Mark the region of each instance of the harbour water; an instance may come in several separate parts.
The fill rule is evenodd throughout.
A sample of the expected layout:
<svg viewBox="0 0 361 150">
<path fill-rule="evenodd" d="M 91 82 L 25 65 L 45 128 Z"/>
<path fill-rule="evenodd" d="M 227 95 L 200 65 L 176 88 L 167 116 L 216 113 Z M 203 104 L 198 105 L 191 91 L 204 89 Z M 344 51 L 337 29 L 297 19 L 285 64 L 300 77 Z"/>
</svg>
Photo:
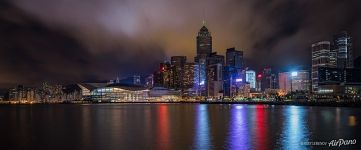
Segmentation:
<svg viewBox="0 0 361 150">
<path fill-rule="evenodd" d="M 78 149 L 99 149 L 103 150 L 112 149 L 129 149 L 133 150 L 146 149 L 256 149 L 361 149 L 361 142 L 361 109 L 352 107 L 330 107 L 308 106 L 276 105 L 217 104 L 141 104 L 74 104 L 0 105 L 0 144 L 7 149 L 32 149 L 36 150 L 49 149 L 55 150 Z M 332 140 L 341 140 L 356 140 L 356 144 L 346 144 L 339 146 L 332 146 Z M 317 141 L 327 143 L 326 145 L 315 145 Z"/>
</svg>

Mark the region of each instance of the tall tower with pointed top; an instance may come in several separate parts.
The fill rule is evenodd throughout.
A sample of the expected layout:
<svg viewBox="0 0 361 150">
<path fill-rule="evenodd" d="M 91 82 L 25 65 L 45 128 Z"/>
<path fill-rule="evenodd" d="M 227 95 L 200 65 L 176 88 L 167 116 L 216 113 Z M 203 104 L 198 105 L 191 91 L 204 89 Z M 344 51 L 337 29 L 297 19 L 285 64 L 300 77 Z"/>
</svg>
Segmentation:
<svg viewBox="0 0 361 150">
<path fill-rule="evenodd" d="M 211 34 L 205 26 L 203 25 L 199 32 L 198 31 L 197 40 L 197 56 L 203 56 L 205 57 L 210 55 L 212 51 L 212 38 Z"/>
<path fill-rule="evenodd" d="M 211 55 L 212 51 L 212 39 L 211 34 L 208 30 L 203 23 L 203 25 L 198 34 L 196 38 L 197 50 L 197 54 L 195 58 L 195 63 L 197 64 L 197 68 L 195 74 L 196 80 L 195 80 L 197 87 L 197 92 L 199 96 L 206 96 L 207 90 L 206 92 L 207 83 L 208 85 L 207 78 L 207 69 L 208 57 Z"/>
</svg>

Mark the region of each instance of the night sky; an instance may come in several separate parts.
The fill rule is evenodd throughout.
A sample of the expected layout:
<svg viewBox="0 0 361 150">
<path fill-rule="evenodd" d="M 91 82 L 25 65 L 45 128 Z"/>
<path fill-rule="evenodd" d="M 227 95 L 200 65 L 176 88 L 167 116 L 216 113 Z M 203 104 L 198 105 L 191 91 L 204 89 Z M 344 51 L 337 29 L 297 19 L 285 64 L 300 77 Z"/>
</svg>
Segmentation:
<svg viewBox="0 0 361 150">
<path fill-rule="evenodd" d="M 347 30 L 353 38 L 355 57 L 360 55 L 361 35 L 361 0 L 355 0 L 12 0 L 8 2 L 0 1 L 0 88 L 9 87 L 19 84 L 33 85 L 46 81 L 64 83 L 103 80 L 118 77 L 124 77 L 135 74 L 146 75 L 151 73 L 157 68 L 158 63 L 175 55 L 186 55 L 189 61 L 193 61 L 196 50 L 196 35 L 204 20 L 213 37 L 213 50 L 223 55 L 226 48 L 233 47 L 245 51 L 246 65 L 256 70 L 266 66 L 274 67 L 278 69 L 301 65 L 306 66 L 310 65 L 310 44 L 322 40 L 332 40 L 332 35 L 342 30 Z"/>
</svg>

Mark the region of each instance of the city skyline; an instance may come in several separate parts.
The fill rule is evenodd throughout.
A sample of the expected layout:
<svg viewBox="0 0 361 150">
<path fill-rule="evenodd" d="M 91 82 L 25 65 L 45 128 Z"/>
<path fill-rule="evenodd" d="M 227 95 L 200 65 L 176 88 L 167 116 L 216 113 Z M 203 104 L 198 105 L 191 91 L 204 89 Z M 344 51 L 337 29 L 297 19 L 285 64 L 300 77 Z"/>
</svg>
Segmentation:
<svg viewBox="0 0 361 150">
<path fill-rule="evenodd" d="M 139 45 L 139 40 L 143 42 L 144 36 L 138 39 L 137 31 L 126 33 L 118 46 L 114 46 L 115 38 L 124 34 L 113 35 L 109 33 L 95 34 L 105 36 L 97 38 L 90 36 L 84 39 L 81 34 L 75 36 L 68 24 L 63 22 L 62 14 L 54 13 L 54 20 L 34 9 L 40 6 L 28 4 L 20 0 L 13 2 L 3 2 L 1 14 L 11 14 L 7 16 L 1 15 L 0 20 L 9 31 L 5 32 L 1 37 L 7 44 L 1 46 L 3 57 L 0 62 L 3 72 L 0 83 L 3 88 L 20 83 L 29 84 L 40 83 L 45 80 L 63 83 L 111 79 L 117 76 L 124 77 L 136 74 L 146 75 L 151 73 L 157 67 L 159 62 L 176 55 L 186 55 L 189 61 L 196 55 L 195 34 L 201 25 L 203 18 L 213 35 L 214 51 L 224 56 L 227 48 L 234 47 L 245 52 L 246 66 L 250 66 L 255 70 L 259 70 L 264 67 L 271 66 L 279 69 L 291 66 L 303 65 L 309 67 L 310 65 L 311 44 L 323 40 L 331 40 L 333 34 L 346 29 L 353 38 L 354 57 L 359 56 L 358 43 L 359 32 L 356 27 L 361 21 L 354 19 L 350 19 L 352 23 L 348 24 L 342 22 L 336 27 L 325 29 L 309 28 L 317 35 L 311 34 L 299 35 L 304 28 L 301 23 L 299 24 L 292 20 L 287 22 L 297 25 L 282 25 L 282 21 L 273 23 L 279 23 L 284 27 L 294 28 L 290 31 L 278 29 L 280 33 L 267 36 L 262 40 L 254 39 L 253 44 L 241 44 L 246 41 L 236 35 L 247 35 L 247 31 L 232 27 L 240 24 L 225 21 L 214 16 L 214 13 L 221 10 L 210 11 L 205 8 L 205 13 L 200 10 L 195 11 L 200 16 L 188 19 L 179 24 L 189 23 L 193 25 L 180 27 L 170 22 L 159 21 L 160 26 L 169 25 L 171 30 L 165 29 L 170 34 L 159 37 L 158 30 L 152 31 L 144 31 L 147 35 L 151 35 L 150 40 Z M 304 5 L 313 9 L 308 2 L 291 4 L 284 2 L 281 4 L 275 4 L 275 8 L 283 5 L 297 8 Z M 338 9 L 341 15 L 346 15 L 350 12 L 342 9 L 349 8 L 354 1 L 350 1 Z M 52 7 L 57 2 L 45 2 L 38 0 L 36 4 Z M 269 53 L 284 59 L 269 59 L 264 56 Z M 299 43 L 295 44 L 293 36 L 305 38 Z M 220 22 L 227 22 L 232 28 L 220 27 Z M 163 38 L 179 41 L 177 43 L 173 42 L 165 43 Z M 80 25 L 73 29 L 79 29 L 83 24 L 75 20 L 74 24 Z M 185 34 L 178 34 L 178 30 L 186 30 Z M 119 29 L 128 29 L 120 23 Z M 40 40 L 44 40 L 51 43 L 42 42 L 33 44 Z M 142 61 L 134 61 L 134 59 L 141 57 Z M 183 43 L 179 38 L 189 42 Z M 294 48 L 294 50 L 277 50 Z M 137 5 L 130 2 L 126 5 Z M 351 14 L 345 18 L 353 18 Z M 149 26 L 138 28 L 143 30 Z M 305 21 L 310 16 L 305 15 Z M 252 22 L 252 18 L 245 21 Z M 18 46 L 19 42 L 25 46 Z M 158 44 L 154 48 L 151 44 Z M 337 5 L 331 2 L 330 6 Z M 259 29 L 266 26 L 257 26 Z M 84 12 L 79 12 L 80 17 Z M 124 43 L 129 42 L 124 48 Z M 150 21 L 149 25 L 155 23 Z M 164 5 L 169 5 L 166 1 Z M 84 9 L 86 13 L 89 9 Z M 265 50 L 270 46 L 270 50 Z M 103 29 L 100 27 L 95 30 Z M 357 11 L 355 8 L 351 10 Z M 344 10 L 346 14 L 342 14 Z"/>
<path fill-rule="evenodd" d="M 174 150 L 193 149 L 197 150 L 220 149 L 240 150 L 245 149 L 361 149 L 360 138 L 361 122 L 361 46 L 361 0 L 158 0 L 0 0 L 0 121 L 1 145 L 6 149 L 63 150 L 72 149 L 83 150 L 112 149 L 138 150 L 147 149 Z"/>
</svg>

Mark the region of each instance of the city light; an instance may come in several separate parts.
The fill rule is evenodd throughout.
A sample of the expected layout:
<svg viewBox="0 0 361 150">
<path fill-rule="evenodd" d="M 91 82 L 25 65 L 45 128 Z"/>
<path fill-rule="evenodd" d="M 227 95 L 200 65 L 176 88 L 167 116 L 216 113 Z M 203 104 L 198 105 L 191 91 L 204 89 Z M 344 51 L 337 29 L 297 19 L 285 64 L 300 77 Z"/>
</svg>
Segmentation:
<svg viewBox="0 0 361 150">
<path fill-rule="evenodd" d="M 84 3 L 75 0 L 67 2 L 44 0 L 33 1 L 3 0 L 0 5 L 0 121 L 1 145 L 10 149 L 140 149 L 327 149 L 358 149 L 361 145 L 361 111 L 361 70 L 361 18 L 356 14 L 361 14 L 361 0 L 295 2 L 291 0 L 282 0 L 265 2 L 231 0 L 225 3 L 218 1 L 197 2 L 177 0 L 172 1 L 122 0 L 95 0 Z"/>
<path fill-rule="evenodd" d="M 244 80 L 242 78 L 238 78 L 237 80 L 236 78 L 236 82 L 242 82 Z"/>
<path fill-rule="evenodd" d="M 332 57 L 330 48 L 332 44 L 339 44 L 328 41 L 323 41 L 312 44 L 312 56 L 318 61 L 312 61 L 312 68 L 302 70 L 298 67 L 291 67 L 289 71 L 284 72 L 274 71 L 280 68 L 266 67 L 259 71 L 249 70 L 248 66 L 244 66 L 244 52 L 233 47 L 226 49 L 226 55 L 222 55 L 218 54 L 212 50 L 212 37 L 206 26 L 202 26 L 197 35 L 196 41 L 197 45 L 196 56 L 194 61 L 187 61 L 187 56 L 171 56 L 171 60 L 166 60 L 159 63 L 157 70 L 153 70 L 153 73 L 144 78 L 145 85 L 143 86 L 143 79 L 138 75 L 133 75 L 132 82 L 127 78 L 114 80 L 110 78 L 109 82 L 99 84 L 87 83 L 82 84 L 56 85 L 51 85 L 44 83 L 41 87 L 36 88 L 20 86 L 9 89 L 8 94 L 4 96 L 0 94 L 0 102 L 13 103 L 12 101 L 19 103 L 67 102 L 76 103 L 79 101 L 93 102 L 103 102 L 109 100 L 110 102 L 131 101 L 149 101 L 149 99 L 157 101 L 161 99 L 165 101 L 184 98 L 194 101 L 213 99 L 219 102 L 224 101 L 236 101 L 239 99 L 255 100 L 260 99 L 268 99 L 273 100 L 276 94 L 278 99 L 286 98 L 291 91 L 290 101 L 294 92 L 296 96 L 309 99 L 315 99 L 324 98 L 322 94 L 335 94 L 330 96 L 330 100 L 336 100 L 334 97 L 342 94 L 346 99 L 360 97 L 361 80 L 359 77 L 360 71 L 352 69 L 352 64 L 347 64 L 346 60 L 342 60 L 343 64 L 340 66 L 335 62 L 338 62 L 336 55 L 338 50 L 332 50 Z M 341 45 L 337 45 L 344 47 L 350 38 L 347 33 L 343 32 L 333 40 L 340 41 L 346 41 Z M 357 85 L 353 86 L 349 86 L 345 78 L 352 75 L 353 80 Z M 350 66 L 348 71 L 338 67 L 346 67 Z M 337 93 L 343 88 L 345 89 L 343 93 Z M 331 61 L 323 61 L 324 57 Z M 344 82 L 347 86 L 339 84 Z M 126 96 L 120 95 L 127 92 Z M 330 66 L 320 68 L 318 66 Z M 110 87 L 110 85 L 120 87 Z M 313 81 L 317 79 L 318 83 Z M 325 50 L 327 53 L 323 54 Z"/>
</svg>

